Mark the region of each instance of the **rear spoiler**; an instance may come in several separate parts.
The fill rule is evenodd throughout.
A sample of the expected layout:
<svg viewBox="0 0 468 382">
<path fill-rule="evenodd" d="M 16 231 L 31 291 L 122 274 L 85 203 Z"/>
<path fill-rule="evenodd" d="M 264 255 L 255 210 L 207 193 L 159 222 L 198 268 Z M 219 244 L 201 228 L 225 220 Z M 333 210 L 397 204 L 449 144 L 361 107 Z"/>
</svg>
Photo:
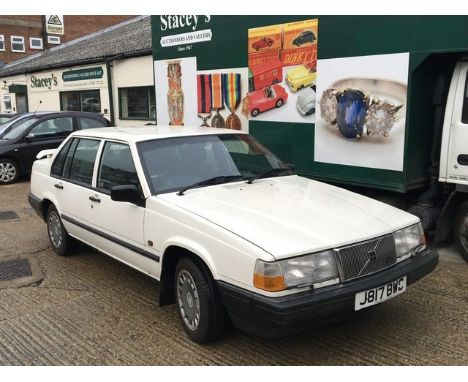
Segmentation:
<svg viewBox="0 0 468 382">
<path fill-rule="evenodd" d="M 56 151 L 56 149 L 50 149 L 46 150 L 43 150 L 38 153 L 36 157 L 37 160 L 46 159 L 52 157 L 53 155 Z"/>
</svg>

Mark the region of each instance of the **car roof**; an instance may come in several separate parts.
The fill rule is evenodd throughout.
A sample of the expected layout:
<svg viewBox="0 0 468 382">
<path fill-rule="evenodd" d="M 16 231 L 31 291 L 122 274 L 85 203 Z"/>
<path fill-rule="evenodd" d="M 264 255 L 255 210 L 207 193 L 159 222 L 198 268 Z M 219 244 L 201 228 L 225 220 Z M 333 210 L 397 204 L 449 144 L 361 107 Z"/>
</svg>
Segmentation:
<svg viewBox="0 0 468 382">
<path fill-rule="evenodd" d="M 25 117 L 40 116 L 57 115 L 67 115 L 86 116 L 92 116 L 99 117 L 103 118 L 103 116 L 98 113 L 89 112 L 75 111 L 39 111 L 37 112 L 28 112 L 20 114 L 18 114 L 18 116 Z"/>
<path fill-rule="evenodd" d="M 186 136 L 212 135 L 223 134 L 247 134 L 239 130 L 191 126 L 161 126 L 129 127 L 115 127 L 88 129 L 74 132 L 72 136 L 118 140 L 128 142 L 137 142 L 158 139 Z"/>
</svg>

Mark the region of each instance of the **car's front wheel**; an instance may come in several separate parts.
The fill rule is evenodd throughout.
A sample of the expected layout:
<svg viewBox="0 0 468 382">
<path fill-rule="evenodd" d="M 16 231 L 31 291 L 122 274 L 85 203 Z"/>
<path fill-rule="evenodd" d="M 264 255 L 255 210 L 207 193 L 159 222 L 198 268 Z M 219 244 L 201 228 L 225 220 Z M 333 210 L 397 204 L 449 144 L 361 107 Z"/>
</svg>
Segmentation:
<svg viewBox="0 0 468 382">
<path fill-rule="evenodd" d="M 283 105 L 283 101 L 282 99 L 278 99 L 276 102 L 276 107 L 278 108 L 282 106 Z"/>
<path fill-rule="evenodd" d="M 176 301 L 183 328 L 189 337 L 194 341 L 198 343 L 206 343 L 214 341 L 222 337 L 228 326 L 229 321 L 217 291 L 216 286 L 207 267 L 200 262 L 187 257 L 182 257 L 179 261 L 176 267 L 175 274 L 175 281 Z"/>
<path fill-rule="evenodd" d="M 7 159 L 0 159 L 0 184 L 10 184 L 15 182 L 18 178 L 19 174 L 19 170 L 18 166 L 13 160 Z"/>
<path fill-rule="evenodd" d="M 55 253 L 60 256 L 66 256 L 71 254 L 76 251 L 78 245 L 78 241 L 70 236 L 64 227 L 58 212 L 55 206 L 51 204 L 48 209 L 47 216 L 47 229 L 50 242 Z"/>
<path fill-rule="evenodd" d="M 259 109 L 254 109 L 251 111 L 251 115 L 254 117 L 255 117 L 260 113 Z"/>
</svg>

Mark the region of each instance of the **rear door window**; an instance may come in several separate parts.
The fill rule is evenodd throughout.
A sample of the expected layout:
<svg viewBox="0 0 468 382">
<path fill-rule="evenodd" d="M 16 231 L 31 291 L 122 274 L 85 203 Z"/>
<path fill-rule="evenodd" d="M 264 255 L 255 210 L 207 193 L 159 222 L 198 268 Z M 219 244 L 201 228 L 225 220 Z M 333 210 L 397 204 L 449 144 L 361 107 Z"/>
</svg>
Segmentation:
<svg viewBox="0 0 468 382">
<path fill-rule="evenodd" d="M 64 177 L 69 179 L 70 181 L 82 184 L 88 186 L 92 186 L 92 182 L 94 165 L 99 147 L 100 141 L 91 139 L 79 139 L 74 150 L 70 149 L 65 162 Z"/>
<path fill-rule="evenodd" d="M 73 131 L 73 117 L 61 117 L 59 118 L 54 118 L 43 121 L 36 125 L 29 133 L 33 133 L 35 138 L 40 138 L 59 137 L 66 136 Z"/>
<path fill-rule="evenodd" d="M 51 175 L 53 176 L 62 177 L 63 170 L 66 158 L 71 145 L 72 145 L 72 141 L 74 141 L 74 139 L 69 139 L 71 140 L 68 140 L 66 144 L 65 144 L 57 155 L 53 163 L 51 170 Z"/>
<path fill-rule="evenodd" d="M 467 71 L 467 76 L 465 84 L 464 97 L 462 113 L 462 123 L 464 124 L 468 124 L 468 73 Z"/>
</svg>

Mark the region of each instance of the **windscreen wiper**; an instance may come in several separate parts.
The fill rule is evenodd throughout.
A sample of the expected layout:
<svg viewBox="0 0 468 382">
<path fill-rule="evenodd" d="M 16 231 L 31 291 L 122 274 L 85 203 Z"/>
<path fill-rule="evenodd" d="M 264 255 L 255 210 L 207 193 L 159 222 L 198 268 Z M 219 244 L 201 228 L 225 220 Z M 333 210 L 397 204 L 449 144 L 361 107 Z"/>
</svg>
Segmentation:
<svg viewBox="0 0 468 382">
<path fill-rule="evenodd" d="M 181 190 L 176 194 L 180 196 L 185 194 L 183 193 L 190 189 L 202 186 L 206 186 L 207 185 L 224 183 L 238 179 L 243 179 L 242 175 L 227 175 L 222 176 L 218 176 L 214 177 L 192 184 L 181 189 Z"/>
<path fill-rule="evenodd" d="M 254 181 L 261 178 L 266 177 L 266 176 L 280 173 L 285 172 L 289 172 L 290 174 L 294 174 L 294 172 L 292 168 L 290 167 L 282 167 L 280 168 L 274 168 L 270 169 L 251 178 L 246 182 L 249 184 L 250 184 Z"/>
</svg>

